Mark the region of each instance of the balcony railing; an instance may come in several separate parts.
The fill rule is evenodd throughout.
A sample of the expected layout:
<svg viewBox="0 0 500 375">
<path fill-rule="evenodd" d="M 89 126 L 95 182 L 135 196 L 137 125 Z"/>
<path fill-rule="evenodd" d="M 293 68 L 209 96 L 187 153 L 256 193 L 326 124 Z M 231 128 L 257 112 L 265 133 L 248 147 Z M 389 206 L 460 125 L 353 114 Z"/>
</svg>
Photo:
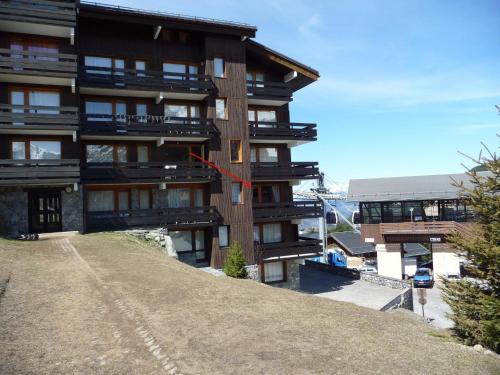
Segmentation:
<svg viewBox="0 0 500 375">
<path fill-rule="evenodd" d="M 263 122 L 249 121 L 250 139 L 275 140 L 280 140 L 282 139 L 298 141 L 315 141 L 317 136 L 316 124 L 292 123 Z"/>
<path fill-rule="evenodd" d="M 173 163 L 165 162 L 128 162 L 124 163 L 84 163 L 82 166 L 82 180 L 86 183 L 169 183 L 192 182 L 210 182 L 215 180 L 219 175 L 218 171 L 211 168 L 200 162 L 177 162 Z"/>
<path fill-rule="evenodd" d="M 266 261 L 284 258 L 289 259 L 294 258 L 296 259 L 313 257 L 322 253 L 323 249 L 322 244 L 320 240 L 307 238 L 303 237 L 299 237 L 299 241 L 261 244 L 257 243 L 255 245 L 255 253 L 257 261 Z"/>
<path fill-rule="evenodd" d="M 385 235 L 417 235 L 421 234 L 426 235 L 447 235 L 455 233 L 461 233 L 465 235 L 470 235 L 472 227 L 473 226 L 453 221 L 438 221 L 434 222 L 412 222 L 390 223 L 379 223 L 380 234 Z"/>
<path fill-rule="evenodd" d="M 142 209 L 133 210 L 92 212 L 88 211 L 85 214 L 87 231 L 124 229 L 136 227 L 144 227 L 159 226 L 169 229 L 216 226 L 221 222 L 221 217 L 215 207 L 211 206 L 202 206 L 204 207 L 184 208 Z"/>
<path fill-rule="evenodd" d="M 260 81 L 247 80 L 247 94 L 250 96 L 255 96 L 267 98 L 274 98 L 288 100 L 292 97 L 293 91 L 289 85 L 285 83 L 278 82 Z"/>
<path fill-rule="evenodd" d="M 0 2 L 0 20 L 19 22 L 30 22 L 42 24 L 62 26 L 74 27 L 76 23 L 76 9 L 75 0 L 71 1 L 59 0 L 55 1 L 47 0 L 13 0 L 9 1 L 4 1 Z"/>
<path fill-rule="evenodd" d="M 38 185 L 47 184 L 51 185 L 56 184 L 67 184 L 79 182 L 80 178 L 80 170 L 79 165 L 80 161 L 76 159 L 21 160 L 4 159 L 0 161 L 0 186 L 15 186 Z"/>
<path fill-rule="evenodd" d="M 147 90 L 153 90 L 177 92 L 181 92 L 193 94 L 207 94 L 215 88 L 209 75 L 199 74 L 174 73 L 158 71 L 127 69 L 87 66 L 86 66 L 79 69 L 79 79 L 80 85 L 86 86 L 87 85 L 109 88 L 110 87 L 126 89 Z"/>
<path fill-rule="evenodd" d="M 121 134 L 136 133 L 167 137 L 183 137 L 208 138 L 217 133 L 217 129 L 211 119 L 172 117 L 148 115 L 143 116 L 139 115 L 114 115 L 92 114 L 81 114 L 81 125 L 83 133 L 92 134 L 111 134 L 109 133 Z"/>
<path fill-rule="evenodd" d="M 74 107 L 31 106 L 14 105 L 6 104 L 0 104 L 0 128 L 4 129 L 15 128 L 43 129 L 54 130 L 77 129 L 78 125 L 78 108 Z"/>
<path fill-rule="evenodd" d="M 320 201 L 296 201 L 292 202 L 262 203 L 253 203 L 253 212 L 254 222 L 268 222 L 280 220 L 288 220 L 299 219 L 316 218 L 321 217 L 323 213 L 323 207 Z"/>
<path fill-rule="evenodd" d="M 76 55 L 71 54 L 67 54 L 21 50 L 16 50 L 0 48 L 0 73 L 10 73 L 18 75 L 32 75 L 50 77 L 72 78 L 76 77 L 77 69 Z"/>
<path fill-rule="evenodd" d="M 318 162 L 260 162 L 258 163 L 251 163 L 252 180 L 259 181 L 281 181 L 292 180 L 315 179 L 319 177 Z"/>
</svg>

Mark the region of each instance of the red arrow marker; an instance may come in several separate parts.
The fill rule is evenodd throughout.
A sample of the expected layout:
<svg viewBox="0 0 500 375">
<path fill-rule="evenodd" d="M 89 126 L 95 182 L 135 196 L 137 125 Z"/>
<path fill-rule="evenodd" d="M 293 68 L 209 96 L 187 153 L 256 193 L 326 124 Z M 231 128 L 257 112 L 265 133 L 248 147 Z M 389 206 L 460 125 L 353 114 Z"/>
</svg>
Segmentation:
<svg viewBox="0 0 500 375">
<path fill-rule="evenodd" d="M 240 182 L 241 182 L 244 187 L 251 188 L 252 186 L 251 182 L 243 179 L 240 177 L 206 160 L 198 155 L 195 154 L 191 152 L 190 155 L 195 158 L 212 167 L 216 169 L 223 174 L 224 174 L 230 177 L 234 180 Z"/>
</svg>

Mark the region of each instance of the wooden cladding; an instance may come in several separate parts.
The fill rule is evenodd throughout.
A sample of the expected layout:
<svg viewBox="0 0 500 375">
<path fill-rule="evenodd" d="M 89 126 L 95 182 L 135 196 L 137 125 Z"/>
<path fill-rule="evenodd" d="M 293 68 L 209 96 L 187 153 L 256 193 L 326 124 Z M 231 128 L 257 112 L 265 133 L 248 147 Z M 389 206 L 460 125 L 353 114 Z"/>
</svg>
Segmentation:
<svg viewBox="0 0 500 375">
<path fill-rule="evenodd" d="M 0 186 L 19 186 L 50 184 L 67 184 L 76 183 L 80 181 L 79 159 L 37 160 L 0 160 Z"/>
<path fill-rule="evenodd" d="M 76 1 L 30 0 L 17 0 L 15 1 L 2 1 L 0 4 L 0 20 L 7 20 L 17 22 L 31 22 L 41 24 L 74 27 L 76 26 Z"/>
</svg>

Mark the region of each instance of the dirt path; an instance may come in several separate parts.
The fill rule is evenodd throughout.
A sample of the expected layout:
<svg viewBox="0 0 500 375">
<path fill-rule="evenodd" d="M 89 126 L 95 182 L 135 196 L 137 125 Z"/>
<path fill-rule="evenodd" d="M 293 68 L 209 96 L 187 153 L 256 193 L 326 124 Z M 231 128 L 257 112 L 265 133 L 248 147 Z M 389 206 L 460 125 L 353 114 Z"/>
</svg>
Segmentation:
<svg viewBox="0 0 500 375">
<path fill-rule="evenodd" d="M 411 375 L 437 373 L 444 375 L 497 374 L 500 370 L 499 358 L 477 353 L 454 343 L 430 335 L 431 329 L 409 314 L 384 313 L 344 303 L 260 285 L 253 282 L 214 277 L 164 256 L 161 252 L 130 237 L 114 234 L 104 234 L 28 242 L 0 241 L 0 280 L 10 273 L 10 281 L 0 303 L 0 374 L 270 374 L 400 374 Z"/>
</svg>

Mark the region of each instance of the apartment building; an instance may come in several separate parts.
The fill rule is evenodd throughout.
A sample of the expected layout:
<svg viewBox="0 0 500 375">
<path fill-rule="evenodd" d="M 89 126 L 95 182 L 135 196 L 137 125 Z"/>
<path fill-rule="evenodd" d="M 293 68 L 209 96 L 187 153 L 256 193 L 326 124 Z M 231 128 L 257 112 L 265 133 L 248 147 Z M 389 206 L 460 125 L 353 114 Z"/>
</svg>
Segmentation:
<svg viewBox="0 0 500 375">
<path fill-rule="evenodd" d="M 77 230 L 83 233 L 96 231 L 162 227 L 168 232 L 180 259 L 195 265 L 221 267 L 231 241 L 240 241 L 249 265 L 259 263 L 263 282 L 285 283 L 296 272 L 298 259 L 321 252 L 320 241 L 301 239 L 298 234 L 298 220 L 322 216 L 321 202 L 293 200 L 292 186 L 302 180 L 318 178 L 317 162 L 292 162 L 290 148 L 316 140 L 316 125 L 290 122 L 289 108 L 294 92 L 319 79 L 317 71 L 252 40 L 258 31 L 251 25 L 82 2 L 21 0 L 1 2 L 0 7 L 0 129 L 0 227 L 3 234 L 36 233 Z"/>
</svg>

